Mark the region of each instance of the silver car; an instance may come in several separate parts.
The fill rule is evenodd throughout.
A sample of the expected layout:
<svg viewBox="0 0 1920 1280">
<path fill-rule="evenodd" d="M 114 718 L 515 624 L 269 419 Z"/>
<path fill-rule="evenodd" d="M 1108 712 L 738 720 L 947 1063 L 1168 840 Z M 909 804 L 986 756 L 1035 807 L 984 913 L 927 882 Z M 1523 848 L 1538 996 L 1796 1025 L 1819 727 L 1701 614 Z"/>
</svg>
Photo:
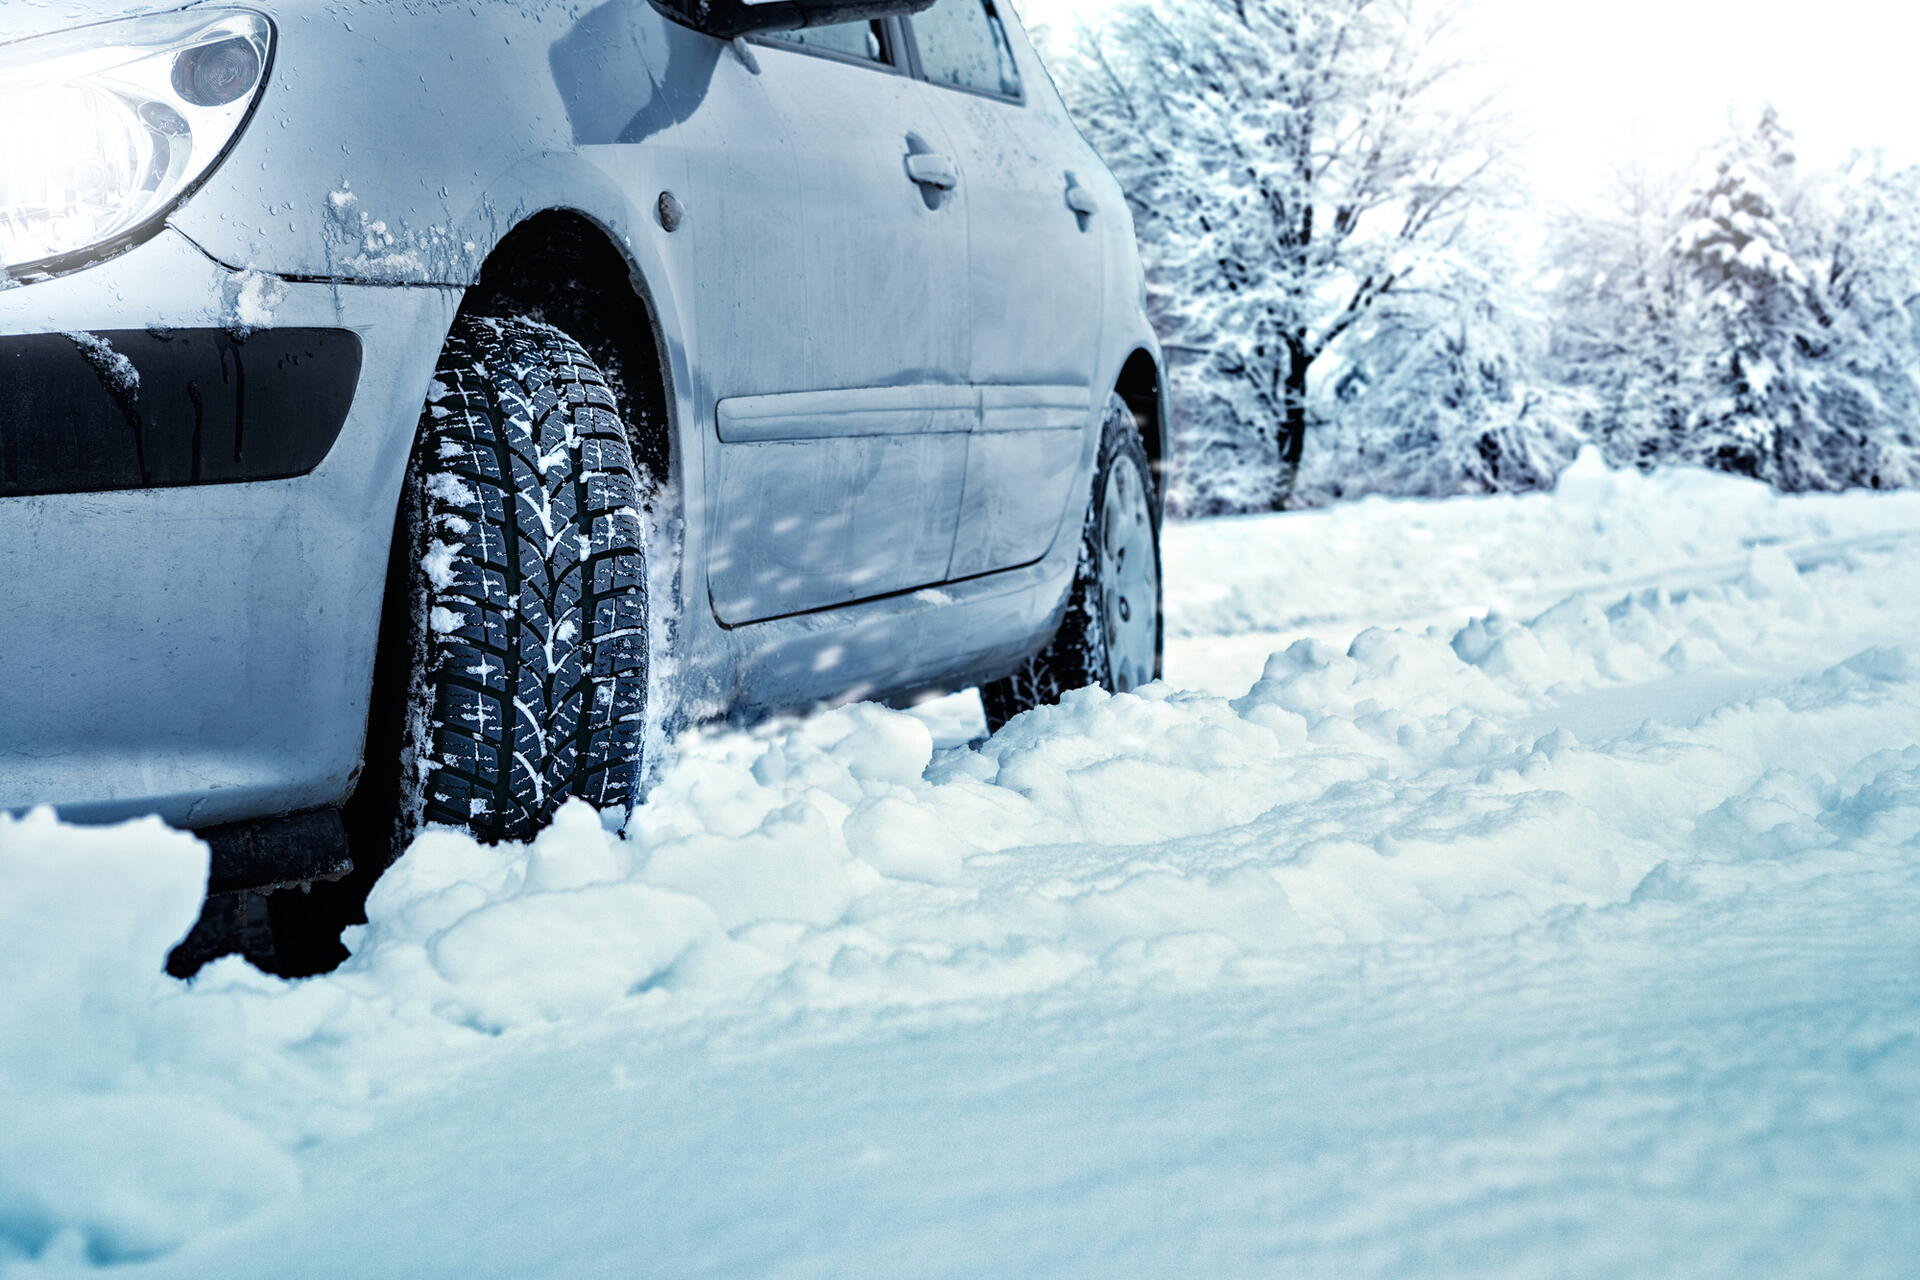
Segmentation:
<svg viewBox="0 0 1920 1280">
<path fill-rule="evenodd" d="M 214 892 L 314 883 L 378 869 L 418 823 L 455 823 L 488 840 L 526 837 L 569 795 L 618 812 L 644 787 L 648 757 L 678 724 L 858 698 L 896 701 L 980 683 L 992 723 L 1081 684 L 1129 688 L 1159 673 L 1158 477 L 1167 432 L 1162 370 L 1123 194 L 1076 130 L 1006 0 L 263 1 L 249 5 L 40 0 L 0 9 L 0 812 L 49 803 L 80 822 L 151 814 L 210 835 Z"/>
</svg>

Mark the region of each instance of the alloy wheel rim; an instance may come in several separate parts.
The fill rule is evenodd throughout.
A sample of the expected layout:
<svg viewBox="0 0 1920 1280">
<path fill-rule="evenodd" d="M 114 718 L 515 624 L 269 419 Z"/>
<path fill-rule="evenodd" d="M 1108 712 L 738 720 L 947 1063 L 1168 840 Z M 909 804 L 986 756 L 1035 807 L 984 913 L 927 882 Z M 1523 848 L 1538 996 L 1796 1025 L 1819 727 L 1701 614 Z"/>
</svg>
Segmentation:
<svg viewBox="0 0 1920 1280">
<path fill-rule="evenodd" d="M 1159 574 L 1147 488 L 1135 462 L 1120 457 L 1110 469 L 1105 480 L 1099 536 L 1101 610 L 1111 688 L 1117 692 L 1140 687 L 1153 679 L 1158 638 Z"/>
</svg>

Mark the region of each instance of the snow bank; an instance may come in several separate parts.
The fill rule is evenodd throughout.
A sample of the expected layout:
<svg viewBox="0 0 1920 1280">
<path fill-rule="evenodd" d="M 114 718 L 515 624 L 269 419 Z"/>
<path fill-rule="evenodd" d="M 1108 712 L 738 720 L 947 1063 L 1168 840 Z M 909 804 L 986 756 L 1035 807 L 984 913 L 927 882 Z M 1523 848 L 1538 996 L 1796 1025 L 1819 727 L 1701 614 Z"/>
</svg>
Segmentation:
<svg viewBox="0 0 1920 1280">
<path fill-rule="evenodd" d="M 205 846 L 150 819 L 107 830 L 67 828 L 42 811 L 19 819 L 0 814 L 0 1089 L 0 1258 L 48 1254 L 103 1263 L 132 1261 L 166 1252 L 194 1234 L 245 1216 L 289 1190 L 297 1180 L 291 1158 L 261 1132 L 196 1093 L 155 1083 L 148 1068 L 166 1053 L 163 1009 L 178 989 L 160 966 L 197 915 L 207 870 Z"/>
<path fill-rule="evenodd" d="M 1160 973 L 1169 951 L 1221 965 L 1309 954 L 1329 944 L 1420 941 L 1528 927 L 1568 910 L 1624 902 L 1664 855 L 1659 832 L 1694 817 L 1699 795 L 1772 764 L 1906 738 L 1908 723 L 1878 703 L 1907 681 L 1900 651 L 1878 651 L 1723 715 L 1713 732 L 1667 730 L 1588 749 L 1563 732 L 1530 736 L 1502 726 L 1569 692 L 1743 662 L 1864 602 L 1836 596 L 1819 605 L 1792 565 L 1763 554 L 1747 580 L 1677 598 L 1653 588 L 1606 609 L 1573 600 L 1527 622 L 1494 615 L 1454 634 L 1367 630 L 1344 651 L 1308 639 L 1271 658 L 1259 683 L 1235 700 L 1152 687 L 1130 696 L 1083 691 L 1018 719 L 982 747 L 937 753 L 920 721 L 862 705 L 754 733 L 690 738 L 620 840 L 578 806 L 528 848 L 485 849 L 446 831 L 428 836 L 380 887 L 341 984 L 373 978 L 384 995 L 492 1032 L 588 1015 L 630 998 L 662 1008 L 736 1001 L 762 1011 L 848 1001 L 893 1004 L 988 998 L 1070 982 L 1139 983 Z M 577 956 L 551 944 L 560 933 L 582 939 Z"/>
<path fill-rule="evenodd" d="M 1433 501 L 1369 498 L 1319 511 L 1170 524 L 1164 545 L 1169 635 L 1196 636 L 1293 629 L 1345 617 L 1400 621 L 1471 612 L 1489 605 L 1537 609 L 1594 583 L 1683 572 L 1691 577 L 1720 562 L 1736 573 L 1750 549 L 1898 535 L 1920 536 L 1920 491 L 1781 496 L 1763 484 L 1697 468 L 1613 472 L 1590 446 L 1560 477 L 1556 492 Z"/>
<path fill-rule="evenodd" d="M 1759 856 L 1858 856 L 1859 839 L 1911 842 L 1920 651 L 1855 642 L 1865 626 L 1920 635 L 1920 606 L 1897 559 L 1866 549 L 1806 572 L 1777 547 L 1742 548 L 1756 530 L 1838 533 L 1892 527 L 1903 503 L 1853 497 L 1816 517 L 1820 501 L 1717 488 L 1738 536 L 1700 526 L 1694 551 L 1739 557 L 1729 582 L 1677 591 L 1653 585 L 1604 604 L 1579 595 L 1529 617 L 1496 610 L 1458 629 L 1366 630 L 1343 647 L 1302 639 L 1269 658 L 1259 681 L 1232 699 L 1155 686 L 1124 696 L 1085 690 L 1017 719 L 980 748 L 937 751 L 924 723 L 866 704 L 752 732 L 688 736 L 621 838 L 577 802 L 530 844 L 486 847 L 452 831 L 428 831 L 383 880 L 337 974 L 289 985 L 227 959 L 183 989 L 159 976 L 163 956 L 191 919 L 205 868 L 201 845 L 150 823 L 83 832 L 40 815 L 0 821 L 0 964 L 10 996 L 0 1015 L 0 1258 L 137 1259 L 283 1202 L 298 1182 L 290 1151 L 360 1125 L 371 1104 L 439 1085 L 496 1047 L 611 1014 L 668 1025 L 726 1018 L 778 1019 L 828 1009 L 975 1005 L 1008 997 L 1288 981 L 1350 969 L 1373 953 L 1567 930 L 1597 913 L 1671 910 L 1707 865 L 1737 869 Z M 1587 466 L 1540 512 L 1513 498 L 1373 513 L 1373 519 L 1469 540 L 1487 507 L 1560 538 L 1534 571 L 1564 573 L 1579 529 L 1592 535 L 1587 565 L 1676 533 L 1696 478 L 1613 476 Z M 1563 711 L 1587 692 L 1697 677 L 1838 645 L 1831 661 L 1661 723 L 1583 741 Z M 1256 579 L 1243 553 L 1224 571 L 1243 575 L 1222 598 L 1247 617 Z M 1284 520 L 1235 525 L 1286 542 Z M 1523 560 L 1524 538 L 1487 556 Z M 1188 529 L 1185 555 L 1214 534 Z"/>
</svg>

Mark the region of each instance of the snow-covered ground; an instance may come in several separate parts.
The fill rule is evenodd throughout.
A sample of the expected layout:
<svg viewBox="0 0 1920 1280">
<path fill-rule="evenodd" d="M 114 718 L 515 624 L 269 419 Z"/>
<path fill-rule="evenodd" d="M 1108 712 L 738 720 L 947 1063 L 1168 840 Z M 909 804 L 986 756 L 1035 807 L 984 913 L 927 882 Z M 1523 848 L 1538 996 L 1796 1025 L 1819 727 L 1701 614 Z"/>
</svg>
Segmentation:
<svg viewBox="0 0 1920 1280">
<path fill-rule="evenodd" d="M 1586 458 L 1551 496 L 1354 506 L 1168 530 L 1169 680 L 1134 697 L 1081 692 L 973 747 L 978 706 L 958 698 L 905 715 L 867 706 L 685 744 L 623 841 L 577 806 L 528 848 L 486 849 L 445 831 L 426 835 L 380 886 L 342 971 L 291 985 L 224 961 L 185 987 L 160 976 L 161 957 L 193 917 L 205 851 L 150 822 L 104 831 L 0 819 L 0 1273 L 60 1277 L 114 1262 L 136 1277 L 1913 1276 L 1920 1240 L 1920 494 L 1787 499 L 1709 474 L 1613 475 Z"/>
</svg>

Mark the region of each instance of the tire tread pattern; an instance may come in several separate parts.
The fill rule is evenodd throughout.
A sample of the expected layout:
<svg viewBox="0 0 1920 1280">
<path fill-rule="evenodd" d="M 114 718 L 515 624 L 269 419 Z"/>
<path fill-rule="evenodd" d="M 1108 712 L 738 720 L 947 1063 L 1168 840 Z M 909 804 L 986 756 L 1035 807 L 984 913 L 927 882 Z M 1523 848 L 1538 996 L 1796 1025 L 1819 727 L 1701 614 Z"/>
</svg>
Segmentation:
<svg viewBox="0 0 1920 1280">
<path fill-rule="evenodd" d="M 541 827 L 568 796 L 579 796 L 602 808 L 629 804 L 638 781 L 647 667 L 647 613 L 642 488 L 613 391 L 586 351 L 560 330 L 530 321 L 462 317 L 447 343 L 425 415 L 418 463 L 424 559 L 424 715 L 415 743 L 424 821 L 465 827 L 485 839 L 526 839 Z"/>
</svg>

